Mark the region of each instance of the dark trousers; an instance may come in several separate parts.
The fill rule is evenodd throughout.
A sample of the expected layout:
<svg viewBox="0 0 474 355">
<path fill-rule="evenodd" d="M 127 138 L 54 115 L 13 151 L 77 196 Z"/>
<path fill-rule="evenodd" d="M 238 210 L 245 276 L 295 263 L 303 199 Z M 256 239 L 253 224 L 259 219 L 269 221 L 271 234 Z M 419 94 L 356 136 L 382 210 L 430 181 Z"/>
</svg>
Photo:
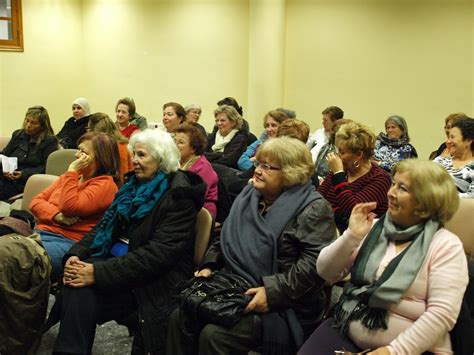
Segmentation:
<svg viewBox="0 0 474 355">
<path fill-rule="evenodd" d="M 214 324 L 198 325 L 188 317 L 178 308 L 172 312 L 169 322 L 166 349 L 166 354 L 170 355 L 183 354 L 198 354 L 202 355 L 225 354 L 246 354 L 250 351 L 260 346 L 262 342 L 262 327 L 261 316 L 254 314 L 245 315 L 235 326 L 228 328 Z"/>
<path fill-rule="evenodd" d="M 9 180 L 4 177 L 2 172 L 0 170 L 0 201 L 4 201 L 9 199 L 10 197 L 14 196 L 23 192 L 25 186 L 24 183 L 17 181 L 13 181 Z"/>
<path fill-rule="evenodd" d="M 357 353 L 361 351 L 351 340 L 343 336 L 339 333 L 338 329 L 334 327 L 334 319 L 332 318 L 323 322 L 312 334 L 299 350 L 298 355 L 327 355 L 334 354 L 338 350 L 344 350 Z"/>
<path fill-rule="evenodd" d="M 110 320 L 115 320 L 120 324 L 138 328 L 138 321 L 135 326 L 134 324 L 137 307 L 132 292 L 114 293 L 99 292 L 95 287 L 73 288 L 69 287 L 64 287 L 61 311 L 61 322 L 57 338 L 54 345 L 53 352 L 58 353 L 90 354 L 95 336 L 96 325 L 104 323 Z"/>
</svg>

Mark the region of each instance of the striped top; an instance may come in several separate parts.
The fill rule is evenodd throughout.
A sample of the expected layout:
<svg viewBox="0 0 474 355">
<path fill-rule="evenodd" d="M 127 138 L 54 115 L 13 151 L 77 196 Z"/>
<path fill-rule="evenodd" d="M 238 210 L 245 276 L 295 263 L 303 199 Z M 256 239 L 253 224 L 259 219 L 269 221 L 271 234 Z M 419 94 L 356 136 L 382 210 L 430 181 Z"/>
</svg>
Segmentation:
<svg viewBox="0 0 474 355">
<path fill-rule="evenodd" d="M 377 202 L 377 206 L 374 212 L 378 217 L 385 213 L 388 207 L 387 193 L 391 185 L 391 179 L 388 173 L 374 163 L 368 173 L 349 183 L 346 175 L 343 171 L 336 174 L 329 173 L 321 185 L 317 190 L 332 206 L 334 212 L 336 225 L 341 233 L 348 227 L 348 221 L 352 210 L 355 205 L 362 202 Z"/>
<path fill-rule="evenodd" d="M 469 163 L 458 169 L 454 168 L 452 161 L 452 157 L 447 157 L 439 156 L 434 159 L 434 161 L 444 167 L 448 172 L 452 176 L 458 190 L 460 198 L 474 198 L 474 160 Z"/>
</svg>

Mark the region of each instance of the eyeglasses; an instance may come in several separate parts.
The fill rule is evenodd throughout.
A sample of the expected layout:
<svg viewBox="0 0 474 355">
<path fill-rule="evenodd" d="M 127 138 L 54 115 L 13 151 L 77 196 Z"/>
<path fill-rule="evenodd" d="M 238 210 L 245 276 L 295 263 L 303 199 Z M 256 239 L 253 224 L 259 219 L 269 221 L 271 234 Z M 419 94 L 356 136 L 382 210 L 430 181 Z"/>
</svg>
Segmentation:
<svg viewBox="0 0 474 355">
<path fill-rule="evenodd" d="M 276 167 L 269 165 L 271 164 L 266 163 L 262 163 L 257 160 L 255 160 L 254 159 L 253 164 L 255 168 L 261 167 L 260 168 L 265 171 L 274 170 L 281 170 L 281 168 Z"/>
</svg>

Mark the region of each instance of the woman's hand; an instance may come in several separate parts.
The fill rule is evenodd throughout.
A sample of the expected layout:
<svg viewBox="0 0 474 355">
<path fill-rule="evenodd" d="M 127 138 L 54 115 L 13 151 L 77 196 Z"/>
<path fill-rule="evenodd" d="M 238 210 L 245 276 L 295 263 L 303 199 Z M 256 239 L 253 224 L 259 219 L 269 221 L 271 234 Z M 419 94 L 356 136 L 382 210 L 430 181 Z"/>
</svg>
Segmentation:
<svg viewBox="0 0 474 355">
<path fill-rule="evenodd" d="M 245 314 L 251 312 L 263 313 L 267 313 L 269 310 L 267 302 L 266 291 L 264 287 L 259 287 L 257 288 L 252 288 L 248 289 L 245 293 L 247 295 L 253 295 L 253 298 L 246 307 L 243 312 Z"/>
<path fill-rule="evenodd" d="M 201 270 L 195 272 L 195 277 L 210 277 L 211 273 L 212 275 L 212 270 L 209 268 L 205 268 Z"/>
<path fill-rule="evenodd" d="M 350 216 L 349 223 L 349 228 L 356 237 L 361 240 L 370 230 L 372 226 L 374 218 L 376 217 L 376 214 L 372 212 L 376 207 L 377 203 L 375 202 L 369 202 L 367 203 L 360 203 L 354 206 Z"/>
<path fill-rule="evenodd" d="M 91 160 L 92 160 L 90 156 L 83 152 L 82 152 L 79 158 L 76 159 L 69 165 L 68 170 L 70 172 L 79 172 L 86 168 L 91 162 Z"/>
<path fill-rule="evenodd" d="M 75 223 L 79 220 L 79 217 L 68 217 L 63 214 L 63 213 L 60 212 L 54 216 L 53 219 L 56 223 L 61 224 L 59 225 L 69 226 Z"/>
<path fill-rule="evenodd" d="M 369 354 L 376 355 L 390 355 L 390 351 L 389 351 L 388 347 L 380 347 L 374 350 L 366 354 L 371 355 Z"/>
<path fill-rule="evenodd" d="M 334 173 L 344 170 L 343 165 L 342 159 L 340 158 L 339 154 L 332 152 L 327 155 L 326 159 L 328 164 L 328 166 L 331 172 Z"/>
<path fill-rule="evenodd" d="M 79 257 L 75 256 L 70 256 L 67 260 L 64 267 L 63 282 L 65 284 L 72 280 L 75 275 L 75 266 L 80 265 L 80 261 Z"/>
<path fill-rule="evenodd" d="M 16 171 L 5 173 L 4 174 L 4 175 L 8 180 L 12 181 L 16 181 L 20 179 L 22 175 L 22 172 L 17 170 Z"/>
<path fill-rule="evenodd" d="M 79 288 L 95 284 L 94 268 L 93 264 L 83 262 L 79 260 L 80 261 L 74 261 L 67 269 L 67 271 L 65 266 L 64 276 L 65 284 L 71 287 Z"/>
</svg>

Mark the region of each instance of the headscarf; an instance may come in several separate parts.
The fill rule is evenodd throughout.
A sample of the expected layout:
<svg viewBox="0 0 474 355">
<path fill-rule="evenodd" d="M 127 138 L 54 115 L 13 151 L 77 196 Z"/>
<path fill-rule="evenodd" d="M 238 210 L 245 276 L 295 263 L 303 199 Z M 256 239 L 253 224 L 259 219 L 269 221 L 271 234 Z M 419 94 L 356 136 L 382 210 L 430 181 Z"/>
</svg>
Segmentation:
<svg viewBox="0 0 474 355">
<path fill-rule="evenodd" d="M 91 114 L 90 106 L 88 100 L 84 98 L 78 98 L 73 101 L 73 106 L 74 104 L 78 105 L 83 108 L 84 112 L 84 116 L 87 116 Z"/>
</svg>

